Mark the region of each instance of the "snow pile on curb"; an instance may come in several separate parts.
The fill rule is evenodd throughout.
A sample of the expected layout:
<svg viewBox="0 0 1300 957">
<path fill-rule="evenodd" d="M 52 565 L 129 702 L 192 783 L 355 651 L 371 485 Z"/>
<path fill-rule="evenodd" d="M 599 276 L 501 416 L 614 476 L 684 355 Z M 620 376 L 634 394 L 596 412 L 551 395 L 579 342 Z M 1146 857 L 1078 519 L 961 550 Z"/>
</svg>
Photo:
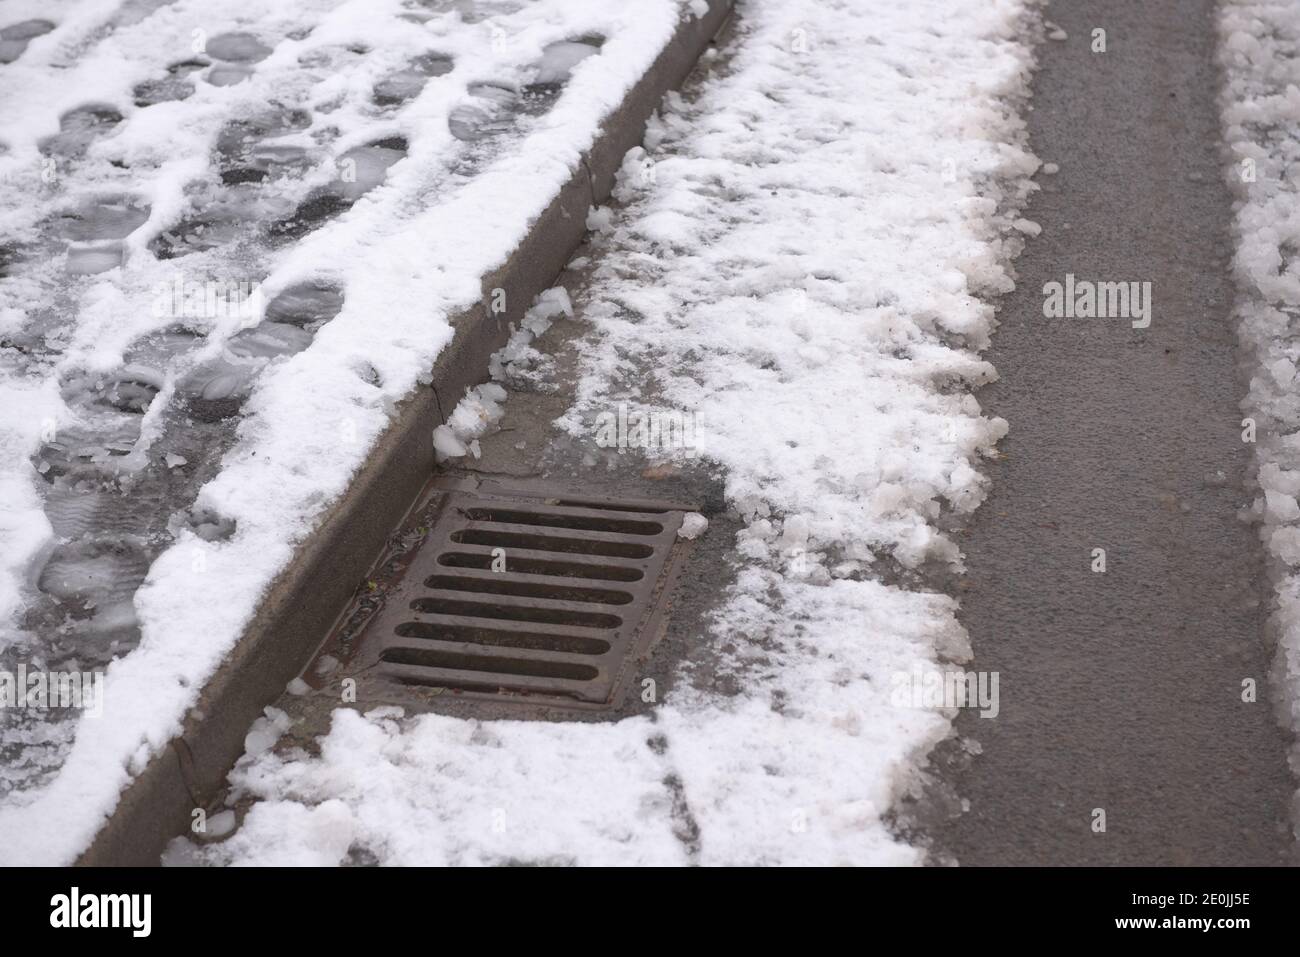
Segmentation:
<svg viewBox="0 0 1300 957">
<path fill-rule="evenodd" d="M 1241 408 L 1253 423 L 1259 493 L 1251 511 L 1269 555 L 1277 602 L 1270 623 L 1277 647 L 1272 677 L 1284 724 L 1300 735 L 1300 504 L 1300 382 L 1297 378 L 1300 350 L 1300 187 L 1296 177 L 1300 152 L 1300 10 L 1284 4 L 1227 0 L 1220 13 L 1220 58 L 1226 81 L 1221 104 L 1224 138 L 1231 155 L 1226 177 L 1234 190 L 1238 335 L 1248 358 L 1252 381 Z M 1300 776 L 1300 745 L 1291 754 L 1292 771 Z M 1250 423 L 1243 421 L 1243 439 L 1249 440 Z M 1294 816 L 1300 829 L 1300 795 Z"/>
<path fill-rule="evenodd" d="M 336 863 L 358 850 L 384 863 L 507 863 L 897 864 L 918 862 L 921 852 L 896 840 L 881 820 L 927 750 L 949 731 L 948 713 L 894 706 L 892 677 L 923 664 L 968 658 L 968 642 L 947 597 L 886 585 L 873 577 L 879 567 L 960 566 L 960 550 L 933 525 L 943 509 L 973 510 L 985 494 L 977 464 L 1006 430 L 1005 423 L 983 417 L 969 391 L 995 374 L 977 355 L 995 325 L 990 297 L 1013 288 L 1008 263 L 1023 243 L 1014 223 L 1036 167 L 1016 111 L 1026 93 L 1032 57 L 1023 43 L 1024 2 L 754 0 L 740 5 L 736 40 L 694 100 L 671 95 L 663 118 L 625 161 L 616 210 L 597 210 L 588 224 L 600 233 L 592 285 L 575 306 L 596 328 L 578 403 L 565 425 L 590 440 L 592 416 L 626 400 L 699 414 L 696 454 L 722 467 L 730 504 L 749 521 L 739 546 L 748 562 L 717 614 L 711 636 L 738 693 L 723 697 L 709 681 L 681 682 L 652 715 L 604 725 L 491 722 L 337 710 L 319 756 L 266 754 L 241 760 L 231 778 L 238 792 L 257 799 L 234 837 L 198 851 L 178 841 L 171 858 L 220 863 Z"/>
</svg>

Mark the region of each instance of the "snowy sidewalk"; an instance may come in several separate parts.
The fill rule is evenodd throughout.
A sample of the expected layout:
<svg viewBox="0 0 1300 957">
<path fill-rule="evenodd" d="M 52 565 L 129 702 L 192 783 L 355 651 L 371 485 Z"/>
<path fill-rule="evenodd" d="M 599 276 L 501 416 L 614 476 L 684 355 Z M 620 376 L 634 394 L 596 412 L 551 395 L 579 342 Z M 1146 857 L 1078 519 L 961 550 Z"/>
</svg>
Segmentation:
<svg viewBox="0 0 1300 957">
<path fill-rule="evenodd" d="M 453 331 L 447 320 L 479 302 L 481 277 L 501 265 L 560 187 L 580 169 L 598 130 L 684 23 L 700 16 L 703 0 L 543 0 L 343 0 L 304 0 L 293 3 L 16 0 L 0 11 L 0 183 L 0 414 L 0 668 L 107 672 L 105 716 L 78 722 L 10 710 L 0 717 L 0 841 L 5 859 L 26 863 L 70 861 L 87 845 L 127 782 L 177 733 L 199 690 L 233 647 L 268 587 L 356 471 L 400 402 L 421 386 Z"/>
<path fill-rule="evenodd" d="M 892 835 L 884 819 L 929 748 L 949 732 L 948 714 L 898 701 L 898 677 L 964 660 L 970 652 L 950 599 L 915 586 L 924 567 L 961 569 L 961 553 L 936 525 L 946 511 L 969 512 L 984 496 L 978 464 L 1006 429 L 983 416 L 969 392 L 996 373 L 977 356 L 993 328 L 993 299 L 1013 287 L 1008 265 L 1030 224 L 1016 220 L 1038 162 L 1026 152 L 1020 119 L 1030 66 L 1023 3 L 755 0 L 740 4 L 735 32 L 707 77 L 668 104 L 640 150 L 628 155 L 614 210 L 595 210 L 589 222 L 599 233 L 591 283 L 574 291 L 575 319 L 591 324 L 578 401 L 563 422 L 576 441 L 592 443 L 595 419 L 620 403 L 697 417 L 696 457 L 721 470 L 729 506 L 746 524 L 737 544 L 743 563 L 704 636 L 738 689 L 727 697 L 687 680 L 651 714 L 610 724 L 497 722 L 339 710 L 317 754 L 260 748 L 231 775 L 237 797 L 256 801 L 231 838 L 196 850 L 207 863 L 495 864 L 514 861 L 595 864 L 877 864 L 918 862 L 922 853 Z M 182 841 L 168 855 L 177 864 L 194 858 L 196 849 Z"/>
</svg>

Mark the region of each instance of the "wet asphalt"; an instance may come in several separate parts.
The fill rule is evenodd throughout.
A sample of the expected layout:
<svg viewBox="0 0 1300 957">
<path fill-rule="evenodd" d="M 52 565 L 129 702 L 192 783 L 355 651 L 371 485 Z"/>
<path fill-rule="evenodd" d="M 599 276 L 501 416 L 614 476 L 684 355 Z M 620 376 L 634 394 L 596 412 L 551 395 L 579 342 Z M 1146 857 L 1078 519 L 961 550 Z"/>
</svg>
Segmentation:
<svg viewBox="0 0 1300 957">
<path fill-rule="evenodd" d="M 976 658 L 968 668 L 1000 673 L 1000 714 L 991 720 L 963 710 L 956 724 L 961 738 L 938 749 L 924 835 L 936 861 L 969 865 L 1274 864 L 1295 862 L 1288 809 L 1295 786 L 1285 763 L 1286 739 L 1268 699 L 1267 584 L 1257 532 L 1237 514 L 1250 503 L 1251 448 L 1242 442 L 1239 402 L 1245 391 L 1231 318 L 1230 197 L 1221 180 L 1214 13 L 1211 0 L 1075 0 L 1046 8 L 1069 39 L 1042 43 L 1028 121 L 1031 149 L 1045 161 L 1061 164 L 1024 213 L 1044 228 L 1017 261 L 1018 288 L 1000 304 L 1000 326 L 988 355 L 1002 378 L 977 395 L 985 411 L 1010 421 L 1000 461 L 989 464 L 993 490 L 961 538 L 969 572 L 958 592 Z M 1127 319 L 1044 319 L 1044 283 L 1075 280 L 1152 282 L 1151 326 L 1136 330 Z M 1105 29 L 1107 52 L 1092 52 L 1093 28 Z M 1242 701 L 1245 678 L 1257 684 L 1258 700 Z M 1105 549 L 1106 571 L 1093 571 L 1096 548 Z"/>
</svg>

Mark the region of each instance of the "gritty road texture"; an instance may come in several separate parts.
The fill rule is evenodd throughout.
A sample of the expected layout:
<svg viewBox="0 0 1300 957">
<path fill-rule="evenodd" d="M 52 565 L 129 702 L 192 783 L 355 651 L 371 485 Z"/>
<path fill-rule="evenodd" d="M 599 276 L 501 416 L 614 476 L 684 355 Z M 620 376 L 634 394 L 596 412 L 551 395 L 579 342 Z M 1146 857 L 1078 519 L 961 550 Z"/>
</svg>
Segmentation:
<svg viewBox="0 0 1300 957">
<path fill-rule="evenodd" d="M 934 858 L 968 865 L 1039 864 L 1276 864 L 1293 862 L 1285 733 L 1275 724 L 1266 681 L 1270 657 L 1263 630 L 1265 581 L 1256 533 L 1236 513 L 1248 502 L 1249 447 L 1243 444 L 1229 273 L 1229 198 L 1220 178 L 1214 4 L 1208 0 L 1083 1 L 1052 4 L 1045 15 L 1065 28 L 1069 40 L 1044 42 L 1028 121 L 1033 151 L 1061 168 L 1025 212 L 1045 230 L 1017 261 L 1018 289 L 1005 300 L 990 357 L 1002 378 L 979 395 L 983 407 L 1012 425 L 991 473 L 994 488 L 962 539 L 970 574 L 959 592 L 978 670 L 999 672 L 1001 712 L 993 721 L 963 710 L 956 727 L 968 744 L 943 747 L 934 755 L 940 781 L 931 791 L 969 800 L 969 809 L 929 825 Z M 1154 304 L 1150 328 L 1134 329 L 1126 319 L 1044 319 L 1042 286 L 1071 272 L 1080 280 L 1152 281 Z M 1108 52 L 1089 50 L 1094 27 L 1106 29 Z M 1242 703 L 1244 678 L 1256 679 L 1260 701 Z M 1092 549 L 1106 549 L 1106 573 L 1092 572 Z M 1096 808 L 1105 810 L 1106 832 L 1092 829 Z"/>
</svg>

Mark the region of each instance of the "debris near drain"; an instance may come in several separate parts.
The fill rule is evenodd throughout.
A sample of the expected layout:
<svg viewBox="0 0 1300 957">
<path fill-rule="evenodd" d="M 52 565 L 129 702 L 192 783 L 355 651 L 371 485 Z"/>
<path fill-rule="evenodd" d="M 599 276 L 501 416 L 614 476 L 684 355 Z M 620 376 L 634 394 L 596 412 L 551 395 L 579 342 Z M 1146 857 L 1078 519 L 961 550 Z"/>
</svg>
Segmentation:
<svg viewBox="0 0 1300 957">
<path fill-rule="evenodd" d="M 479 456 L 478 438 L 486 433 L 501 419 L 503 412 L 501 405 L 506 399 L 506 390 L 496 383 L 487 383 L 470 390 L 460 402 L 446 424 L 440 425 L 433 431 L 433 442 L 437 461 L 441 462 L 471 454 L 476 460 Z"/>
<path fill-rule="evenodd" d="M 685 515 L 677 533 L 679 538 L 690 540 L 695 539 L 708 528 L 708 518 L 697 512 L 690 512 Z"/>
</svg>

